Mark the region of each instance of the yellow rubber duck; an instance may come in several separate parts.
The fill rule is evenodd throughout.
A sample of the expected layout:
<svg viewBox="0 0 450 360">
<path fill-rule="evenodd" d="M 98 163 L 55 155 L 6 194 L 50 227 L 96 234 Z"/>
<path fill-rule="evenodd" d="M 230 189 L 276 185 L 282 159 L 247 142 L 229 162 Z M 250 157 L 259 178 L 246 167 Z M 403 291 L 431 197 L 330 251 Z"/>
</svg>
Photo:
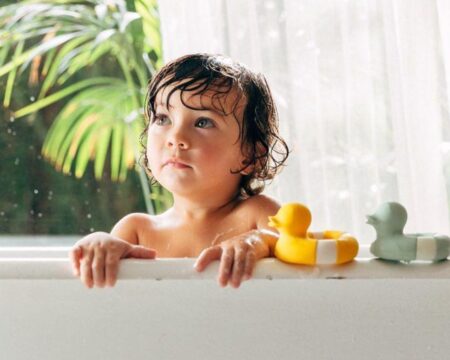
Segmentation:
<svg viewBox="0 0 450 360">
<path fill-rule="evenodd" d="M 276 228 L 279 232 L 280 236 L 275 246 L 275 256 L 279 259 L 285 262 L 299 264 L 315 265 L 320 264 L 340 264 L 352 261 L 357 254 L 359 248 L 357 240 L 349 234 L 341 231 L 332 230 L 316 233 L 311 233 L 307 231 L 311 223 L 311 213 L 307 207 L 299 203 L 287 203 L 280 208 L 276 215 L 269 217 L 269 226 Z"/>
</svg>

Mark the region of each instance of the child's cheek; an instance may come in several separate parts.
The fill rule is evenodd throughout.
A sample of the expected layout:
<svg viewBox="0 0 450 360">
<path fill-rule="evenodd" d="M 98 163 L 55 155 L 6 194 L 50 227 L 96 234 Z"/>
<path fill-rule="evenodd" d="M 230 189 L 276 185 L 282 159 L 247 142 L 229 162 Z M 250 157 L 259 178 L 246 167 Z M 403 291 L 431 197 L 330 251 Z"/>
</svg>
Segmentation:
<svg viewBox="0 0 450 360">
<path fill-rule="evenodd" d="M 164 160 L 162 156 L 161 150 L 159 148 L 156 143 L 156 141 L 150 142 L 151 141 L 150 137 L 148 140 L 147 149 L 146 155 L 147 155 L 148 162 L 148 166 L 150 170 L 154 175 L 158 170 L 158 164 L 162 162 Z"/>
<path fill-rule="evenodd" d="M 216 154 L 214 150 L 215 149 L 203 149 L 203 151 L 199 152 L 198 159 L 199 162 L 206 165 L 213 166 L 215 168 L 219 167 L 221 162 L 221 158 L 220 154 Z M 223 156 L 223 151 L 222 153 L 222 158 Z"/>
</svg>

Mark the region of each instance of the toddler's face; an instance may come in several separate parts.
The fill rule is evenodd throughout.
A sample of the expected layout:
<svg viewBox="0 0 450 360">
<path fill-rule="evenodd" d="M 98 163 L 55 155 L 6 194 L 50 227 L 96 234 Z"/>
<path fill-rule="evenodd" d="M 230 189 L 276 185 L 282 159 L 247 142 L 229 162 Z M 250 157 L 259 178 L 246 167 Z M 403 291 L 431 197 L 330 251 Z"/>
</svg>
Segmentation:
<svg viewBox="0 0 450 360">
<path fill-rule="evenodd" d="M 239 138 L 239 126 L 235 118 L 242 124 L 245 101 L 241 100 L 233 111 L 237 97 L 237 92 L 233 90 L 225 97 L 212 99 L 215 92 L 211 90 L 199 95 L 195 95 L 191 92 L 182 92 L 183 102 L 194 108 L 202 108 L 206 110 L 194 110 L 182 104 L 179 89 L 171 95 L 169 105 L 165 104 L 168 94 L 173 87 L 169 86 L 158 92 L 155 103 L 155 117 L 151 121 L 148 130 L 147 155 L 150 169 L 157 181 L 174 194 L 189 195 L 199 192 L 206 194 L 213 194 L 218 191 L 232 193 L 237 190 L 241 178 L 241 174 L 231 174 L 230 170 L 236 171 L 242 168 L 245 158 L 241 151 L 241 142 Z M 222 105 L 225 114 L 218 112 Z"/>
</svg>

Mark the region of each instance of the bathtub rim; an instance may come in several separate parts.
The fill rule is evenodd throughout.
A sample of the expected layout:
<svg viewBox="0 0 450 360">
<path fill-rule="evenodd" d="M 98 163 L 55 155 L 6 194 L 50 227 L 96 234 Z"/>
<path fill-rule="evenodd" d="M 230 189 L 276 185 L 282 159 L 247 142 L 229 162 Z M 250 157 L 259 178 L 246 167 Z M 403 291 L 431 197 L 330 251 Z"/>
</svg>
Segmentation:
<svg viewBox="0 0 450 360">
<path fill-rule="evenodd" d="M 450 279 L 450 261 L 444 261 L 433 263 L 420 261 L 407 264 L 382 260 L 361 255 L 368 253 L 369 245 L 362 245 L 360 254 L 354 261 L 340 265 L 318 265 L 314 266 L 286 264 L 274 258 L 268 258 L 259 260 L 255 267 L 251 280 L 297 279 L 302 280 L 322 279 L 333 280 L 370 279 Z M 18 246 L 20 247 L 0 247 L 0 280 L 15 279 L 68 279 L 79 280 L 73 275 L 71 263 L 68 256 L 70 246 L 32 247 Z M 216 280 L 220 262 L 214 261 L 204 271 L 199 273 L 193 268 L 196 258 L 158 258 L 153 260 L 137 259 L 122 259 L 119 269 L 118 280 L 135 280 L 139 279 L 156 280 L 178 280 L 182 279 L 191 280 Z"/>
</svg>

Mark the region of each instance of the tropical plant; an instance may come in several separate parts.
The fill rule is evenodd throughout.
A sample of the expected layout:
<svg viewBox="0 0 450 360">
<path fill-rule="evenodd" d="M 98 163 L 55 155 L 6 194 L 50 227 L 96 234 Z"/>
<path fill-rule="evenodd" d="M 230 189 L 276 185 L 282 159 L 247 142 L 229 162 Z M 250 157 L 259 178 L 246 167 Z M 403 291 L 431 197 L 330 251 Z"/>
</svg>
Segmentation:
<svg viewBox="0 0 450 360">
<path fill-rule="evenodd" d="M 12 113 L 15 118 L 24 117 L 63 99 L 67 102 L 54 120 L 46 136 L 41 152 L 58 170 L 67 174 L 72 173 L 80 179 L 85 173 L 89 160 L 93 160 L 95 177 L 99 180 L 103 175 L 108 152 L 110 153 L 110 168 L 112 181 L 124 181 L 129 170 L 135 166 L 139 173 L 148 211 L 153 214 L 155 205 L 165 208 L 171 196 L 157 188 L 150 190 L 146 176 L 141 167 L 136 165 L 140 156 L 139 137 L 144 125 L 144 113 L 145 91 L 148 81 L 161 63 L 161 41 L 156 0 L 87 0 L 83 1 L 69 0 L 31 0 L 0 7 L 0 77 L 7 76 L 6 86 L 3 98 L 3 107 L 10 108 L 16 76 L 23 76 L 28 69 L 30 84 L 39 84 L 39 92 L 34 102 Z M 89 67 L 106 58 L 114 60 L 104 76 L 89 77 Z"/>
</svg>

